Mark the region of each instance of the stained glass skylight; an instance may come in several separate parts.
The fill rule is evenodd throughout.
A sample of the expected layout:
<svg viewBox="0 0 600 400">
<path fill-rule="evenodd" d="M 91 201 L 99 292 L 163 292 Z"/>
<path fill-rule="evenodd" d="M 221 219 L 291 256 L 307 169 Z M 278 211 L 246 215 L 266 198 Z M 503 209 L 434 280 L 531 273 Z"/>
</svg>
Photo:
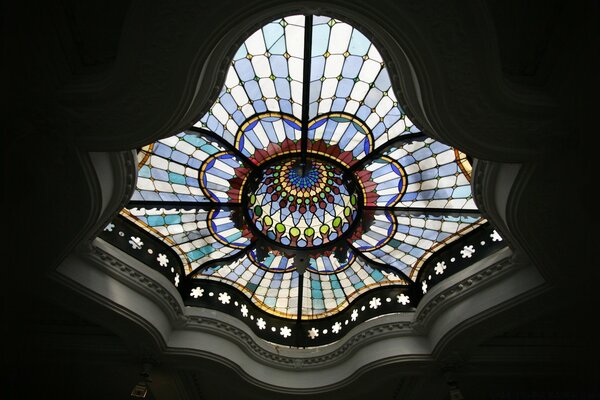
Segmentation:
<svg viewBox="0 0 600 400">
<path fill-rule="evenodd" d="M 274 20 L 249 36 L 234 54 L 221 91 L 211 108 L 188 130 L 146 146 L 138 151 L 138 178 L 135 194 L 117 219 L 100 236 L 164 274 L 178 288 L 186 305 L 219 309 L 242 319 L 260 338 L 286 345 L 303 347 L 326 344 L 339 339 L 359 322 L 386 313 L 411 310 L 431 285 L 442 276 L 490 253 L 501 239 L 477 211 L 471 192 L 468 156 L 421 133 L 398 103 L 384 60 L 374 44 L 359 30 L 340 20 L 324 16 L 298 15 Z"/>
</svg>

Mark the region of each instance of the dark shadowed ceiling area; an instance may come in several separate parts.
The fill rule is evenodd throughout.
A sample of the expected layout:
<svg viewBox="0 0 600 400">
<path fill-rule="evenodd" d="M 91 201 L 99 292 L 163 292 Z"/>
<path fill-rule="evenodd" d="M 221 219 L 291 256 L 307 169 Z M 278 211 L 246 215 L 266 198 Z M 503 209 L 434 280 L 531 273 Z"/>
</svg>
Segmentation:
<svg viewBox="0 0 600 400">
<path fill-rule="evenodd" d="M 595 285 L 600 277 L 591 256 L 592 243 L 591 200 L 591 152 L 588 139 L 597 129 L 595 118 L 598 86 L 598 4 L 594 2 L 487 1 L 480 5 L 492 22 L 497 46 L 497 65 L 509 85 L 522 85 L 553 98 L 571 123 L 569 143 L 533 143 L 541 151 L 523 164 L 538 162 L 551 165 L 545 178 L 530 185 L 515 217 L 537 226 L 536 235 L 521 235 L 532 243 L 528 255 L 539 265 L 549 264 L 542 274 L 552 285 L 551 295 L 535 294 L 518 306 L 498 313 L 492 323 L 479 325 L 473 336 L 467 327 L 443 346 L 460 349 L 432 362 L 410 361 L 399 364 L 371 366 L 356 379 L 318 394 L 281 394 L 249 381 L 238 366 L 184 356 L 147 358 L 148 349 L 165 345 L 144 340 L 117 315 L 81 295 L 87 288 L 65 291 L 62 282 L 46 277 L 81 243 L 81 236 L 94 227 L 91 215 L 101 207 L 93 200 L 88 179 L 76 148 L 83 140 L 91 151 L 121 149 L 118 137 L 94 148 L 77 131 L 77 116 L 62 109 L 72 83 L 94 86 L 110 79 L 130 28 L 143 35 L 148 27 L 128 24 L 129 10 L 159 5 L 118 2 L 91 4 L 67 1 L 50 4 L 15 2 L 3 5 L 3 32 L 4 88 L 2 122 L 5 141 L 3 153 L 5 222 L 2 289 L 2 398 L 126 399 L 141 376 L 145 364 L 152 364 L 149 400 L 192 399 L 389 399 L 600 399 L 600 350 L 593 329 L 598 302 Z M 197 23 L 216 29 L 229 21 L 225 11 L 238 5 L 236 1 L 203 4 L 200 11 L 194 7 L 194 17 L 206 16 Z M 173 48 L 186 38 L 172 37 Z M 105 116 L 97 118 L 122 119 L 123 115 Z M 562 160 L 572 172 L 564 174 Z M 293 10 L 302 5 L 290 1 Z M 482 23 L 474 15 L 473 26 Z M 436 6 L 427 2 L 425 11 Z M 351 9 L 360 9 L 352 0 Z M 564 205 L 559 215 L 553 212 Z"/>
</svg>

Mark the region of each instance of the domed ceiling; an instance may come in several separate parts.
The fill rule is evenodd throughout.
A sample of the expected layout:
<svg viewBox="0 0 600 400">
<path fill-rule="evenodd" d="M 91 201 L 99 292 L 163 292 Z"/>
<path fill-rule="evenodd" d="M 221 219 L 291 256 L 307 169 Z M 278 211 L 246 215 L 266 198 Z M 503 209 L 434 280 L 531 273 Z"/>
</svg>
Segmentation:
<svg viewBox="0 0 600 400">
<path fill-rule="evenodd" d="M 295 15 L 272 21 L 248 37 L 234 53 L 221 90 L 212 107 L 187 130 L 138 149 L 138 182 L 132 198 L 117 218 L 106 227 L 100 237 L 165 275 L 177 288 L 186 306 L 217 309 L 244 321 L 257 336 L 274 343 L 295 347 L 319 346 L 337 341 L 361 322 L 385 314 L 411 311 L 428 289 L 447 276 L 503 247 L 501 237 L 479 213 L 471 195 L 471 164 L 465 154 L 425 135 L 408 117 L 391 85 L 390 73 L 379 50 L 363 33 L 348 23 L 327 16 Z"/>
</svg>

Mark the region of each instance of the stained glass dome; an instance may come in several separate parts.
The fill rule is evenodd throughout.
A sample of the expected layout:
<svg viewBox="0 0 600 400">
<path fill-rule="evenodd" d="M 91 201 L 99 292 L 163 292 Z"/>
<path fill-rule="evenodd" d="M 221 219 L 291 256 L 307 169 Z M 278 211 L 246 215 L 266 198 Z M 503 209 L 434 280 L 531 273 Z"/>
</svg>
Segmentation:
<svg viewBox="0 0 600 400">
<path fill-rule="evenodd" d="M 273 20 L 248 37 L 234 53 L 220 93 L 212 105 L 190 129 L 146 146 L 138 151 L 138 179 L 133 197 L 117 219 L 104 230 L 101 237 L 158 271 L 174 283 L 187 306 L 221 310 L 240 319 L 258 336 L 271 342 L 298 347 L 324 345 L 338 340 L 363 321 L 385 314 L 411 311 L 428 289 L 444 278 L 495 251 L 502 239 L 478 212 L 470 190 L 471 165 L 466 154 L 428 137 L 415 126 L 399 103 L 384 60 L 377 48 L 364 34 L 349 24 L 328 16 L 298 15 Z"/>
<path fill-rule="evenodd" d="M 355 221 L 360 207 L 356 183 L 351 181 L 354 189 L 349 189 L 343 170 L 329 161 L 307 158 L 305 164 L 300 158 L 283 160 L 258 170 L 257 186 L 247 192 L 247 204 L 248 218 L 259 233 L 277 243 L 294 247 L 315 247 L 336 241 L 346 233 Z"/>
</svg>

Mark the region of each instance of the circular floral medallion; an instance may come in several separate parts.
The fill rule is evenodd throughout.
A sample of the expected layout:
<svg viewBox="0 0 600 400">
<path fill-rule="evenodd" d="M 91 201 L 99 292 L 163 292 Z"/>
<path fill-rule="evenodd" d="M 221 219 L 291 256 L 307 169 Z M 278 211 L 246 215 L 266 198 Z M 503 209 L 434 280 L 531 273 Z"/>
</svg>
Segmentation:
<svg viewBox="0 0 600 400">
<path fill-rule="evenodd" d="M 282 245 L 296 247 L 315 247 L 332 242 L 348 231 L 357 217 L 359 205 L 357 186 L 352 178 L 346 178 L 342 170 L 332 162 L 308 157 L 305 164 L 298 158 L 288 158 L 273 162 L 261 170 L 254 182 L 253 188 L 249 188 L 246 193 L 248 201 L 248 215 L 257 230 L 270 239 Z"/>
</svg>

